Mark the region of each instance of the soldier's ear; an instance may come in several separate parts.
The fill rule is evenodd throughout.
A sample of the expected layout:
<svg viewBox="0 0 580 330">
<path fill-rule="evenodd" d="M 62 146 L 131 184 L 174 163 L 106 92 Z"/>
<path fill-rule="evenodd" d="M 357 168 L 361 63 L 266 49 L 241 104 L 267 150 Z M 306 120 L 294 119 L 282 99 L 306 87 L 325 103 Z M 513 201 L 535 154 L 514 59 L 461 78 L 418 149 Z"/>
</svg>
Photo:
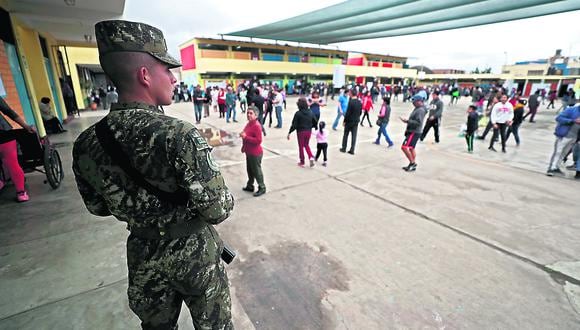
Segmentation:
<svg viewBox="0 0 580 330">
<path fill-rule="evenodd" d="M 140 85 L 149 86 L 151 85 L 152 78 L 149 71 L 147 67 L 143 66 L 142 66 L 138 69 L 137 76 L 138 82 Z"/>
</svg>

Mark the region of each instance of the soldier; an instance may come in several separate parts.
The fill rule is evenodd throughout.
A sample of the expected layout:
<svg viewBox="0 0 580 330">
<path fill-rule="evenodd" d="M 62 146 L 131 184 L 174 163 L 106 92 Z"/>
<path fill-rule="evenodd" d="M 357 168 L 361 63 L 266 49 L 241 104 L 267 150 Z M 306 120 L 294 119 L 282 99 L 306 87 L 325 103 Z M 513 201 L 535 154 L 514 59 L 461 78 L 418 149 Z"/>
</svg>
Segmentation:
<svg viewBox="0 0 580 330">
<path fill-rule="evenodd" d="M 182 301 L 189 307 L 195 329 L 232 329 L 229 286 L 225 268 L 219 259 L 224 245 L 213 226 L 225 220 L 233 209 L 234 201 L 210 153 L 211 149 L 195 127 L 189 123 L 164 115 L 159 106 L 171 104 L 175 78 L 169 69 L 179 67 L 180 63 L 168 54 L 162 31 L 146 24 L 116 20 L 96 23 L 95 32 L 102 68 L 118 89 L 119 99 L 105 118 L 82 133 L 75 142 L 73 150 L 73 169 L 79 191 L 89 212 L 99 216 L 114 215 L 118 220 L 126 222 L 130 233 L 127 242 L 128 283 L 128 296 L 130 308 L 141 320 L 142 329 L 176 329 Z"/>
</svg>

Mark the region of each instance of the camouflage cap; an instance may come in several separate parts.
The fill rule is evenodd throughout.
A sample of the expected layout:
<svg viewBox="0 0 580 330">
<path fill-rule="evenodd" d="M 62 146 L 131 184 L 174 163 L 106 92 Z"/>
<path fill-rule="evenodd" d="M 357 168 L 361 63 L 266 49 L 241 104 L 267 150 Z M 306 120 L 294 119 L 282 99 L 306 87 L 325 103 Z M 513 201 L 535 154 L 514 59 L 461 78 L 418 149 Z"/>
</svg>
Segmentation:
<svg viewBox="0 0 580 330">
<path fill-rule="evenodd" d="M 99 21 L 95 26 L 95 35 L 100 57 L 108 53 L 128 51 L 129 52 L 145 52 L 173 68 L 181 66 L 181 63 L 168 54 L 165 40 L 162 31 L 150 25 L 142 23 L 120 20 Z"/>
</svg>

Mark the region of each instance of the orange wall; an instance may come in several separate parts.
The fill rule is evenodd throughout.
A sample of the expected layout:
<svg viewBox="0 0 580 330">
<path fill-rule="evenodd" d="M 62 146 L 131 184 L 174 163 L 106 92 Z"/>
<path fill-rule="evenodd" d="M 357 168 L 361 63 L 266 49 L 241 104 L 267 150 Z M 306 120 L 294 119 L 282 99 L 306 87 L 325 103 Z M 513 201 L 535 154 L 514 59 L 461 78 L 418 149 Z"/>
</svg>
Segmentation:
<svg viewBox="0 0 580 330">
<path fill-rule="evenodd" d="M 2 40 L 0 40 L 0 74 L 2 77 L 3 84 L 7 94 L 4 98 L 6 102 L 21 118 L 25 118 L 15 84 L 6 53 L 4 44 Z M 18 127 L 18 125 L 12 122 L 12 127 Z"/>
</svg>

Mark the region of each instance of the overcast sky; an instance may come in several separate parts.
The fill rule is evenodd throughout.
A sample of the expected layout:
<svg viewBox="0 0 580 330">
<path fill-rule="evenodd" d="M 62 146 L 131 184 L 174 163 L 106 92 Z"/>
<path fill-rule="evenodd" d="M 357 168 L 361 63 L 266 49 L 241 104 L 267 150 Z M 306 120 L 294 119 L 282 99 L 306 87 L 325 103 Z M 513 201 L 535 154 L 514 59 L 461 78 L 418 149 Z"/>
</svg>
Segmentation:
<svg viewBox="0 0 580 330">
<path fill-rule="evenodd" d="M 580 56 L 580 11 L 566 13 L 468 28 L 422 34 L 360 41 L 337 44 L 339 48 L 345 50 L 396 55 L 409 57 L 409 65 L 424 65 L 432 69 L 445 68 L 463 69 L 469 71 L 475 68 L 492 67 L 493 72 L 499 73 L 504 62 L 510 64 L 517 61 L 540 59 L 549 57 L 558 49 L 562 49 L 564 55 Z M 218 35 L 266 24 L 305 13 L 341 2 L 336 0 L 294 0 L 290 2 L 257 0 L 236 1 L 224 0 L 205 1 L 149 0 L 126 0 L 124 19 L 144 22 L 160 28 L 166 37 L 170 53 L 179 58 L 178 45 L 194 37 L 219 37 Z"/>
</svg>

